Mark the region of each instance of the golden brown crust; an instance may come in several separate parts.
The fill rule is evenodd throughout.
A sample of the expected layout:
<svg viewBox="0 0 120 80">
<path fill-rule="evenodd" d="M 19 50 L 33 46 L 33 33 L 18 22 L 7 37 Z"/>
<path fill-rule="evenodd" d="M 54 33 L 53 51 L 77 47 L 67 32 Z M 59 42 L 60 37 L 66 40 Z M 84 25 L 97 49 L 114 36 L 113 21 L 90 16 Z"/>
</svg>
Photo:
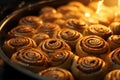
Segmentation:
<svg viewBox="0 0 120 80">
<path fill-rule="evenodd" d="M 78 54 L 81 58 L 82 57 L 90 55 L 100 57 L 104 59 L 105 56 L 110 52 L 110 48 L 108 43 L 103 39 L 102 38 L 95 35 L 88 35 L 90 36 L 86 36 L 80 39 L 77 44 L 76 46 L 76 50 L 77 56 Z"/>
<path fill-rule="evenodd" d="M 66 50 L 59 50 L 55 52 L 51 55 L 50 56 L 50 65 L 53 67 L 58 67 L 62 68 L 67 69 L 69 70 L 72 64 L 74 56 L 75 56 L 74 53 L 70 52 L 72 51 Z"/>
<path fill-rule="evenodd" d="M 69 12 L 77 12 L 78 10 L 78 8 L 73 6 L 65 5 L 66 6 L 61 6 L 57 8 L 57 11 L 63 14 L 67 14 Z"/>
<path fill-rule="evenodd" d="M 25 68 L 34 72 L 40 72 L 40 71 L 45 69 L 49 67 L 48 63 L 49 63 L 48 59 L 45 53 L 36 48 L 26 48 L 22 49 L 14 53 L 11 58 L 11 61 Z"/>
<path fill-rule="evenodd" d="M 11 38 L 15 37 L 22 36 L 32 37 L 36 32 L 37 31 L 33 28 L 27 25 L 19 25 L 15 27 L 8 32 L 8 37 Z"/>
<path fill-rule="evenodd" d="M 60 68 L 56 67 L 52 67 L 50 68 L 49 68 L 38 73 L 38 75 L 43 76 L 49 79 L 54 80 L 74 80 L 74 78 L 72 74 L 67 70 Z"/>
<path fill-rule="evenodd" d="M 49 14 L 58 12 L 56 10 L 56 9 L 50 6 L 47 6 L 43 7 L 40 11 L 40 15 L 43 14 L 49 13 Z"/>
<path fill-rule="evenodd" d="M 112 32 L 112 34 L 117 35 L 119 35 L 120 33 L 120 22 L 112 22 L 109 27 L 110 27 L 110 28 Z"/>
<path fill-rule="evenodd" d="M 61 28 L 60 29 L 59 25 L 52 23 L 43 23 L 45 24 L 41 25 L 42 26 L 37 29 L 38 34 L 40 32 L 48 34 L 51 38 L 55 32 L 55 31 L 59 31 Z"/>
<path fill-rule="evenodd" d="M 99 24 L 94 24 L 92 25 L 91 25 L 87 28 L 84 30 L 83 35 L 87 36 L 88 35 L 96 35 L 100 37 L 101 37 L 106 40 L 111 34 L 111 32 L 110 28 L 107 27 L 103 25 Z"/>
<path fill-rule="evenodd" d="M 70 50 L 71 52 L 71 49 L 67 43 L 62 40 L 53 38 L 49 38 L 51 39 L 47 39 L 41 42 L 38 46 L 41 50 L 45 52 L 49 55 L 50 55 L 56 51 L 59 50 Z"/>
<path fill-rule="evenodd" d="M 67 28 L 69 28 L 77 31 L 81 33 L 83 33 L 83 32 L 87 27 L 87 23 L 84 21 L 80 19 L 80 20 L 75 19 L 71 18 L 73 19 L 69 19 L 65 21 L 64 26 Z"/>
<path fill-rule="evenodd" d="M 44 23 L 47 22 L 53 22 L 58 19 L 60 19 L 64 16 L 60 13 L 58 12 L 54 13 L 45 13 L 40 15 L 39 17 Z"/>
<path fill-rule="evenodd" d="M 74 50 L 77 42 L 78 42 L 79 39 L 83 37 L 82 34 L 77 31 L 67 28 L 63 28 L 62 30 L 58 31 L 57 30 L 53 36 L 55 38 L 61 39 L 62 40 L 66 42 L 71 48 L 72 49 Z"/>
<path fill-rule="evenodd" d="M 36 42 L 32 39 L 28 37 L 22 36 L 18 37 L 12 38 L 6 41 L 3 46 L 3 50 L 5 51 L 6 55 L 10 57 L 11 55 L 12 54 L 18 50 L 28 47 L 37 47 L 37 46 Z"/>
<path fill-rule="evenodd" d="M 36 43 L 38 46 L 40 43 L 40 42 L 46 39 L 50 38 L 49 35 L 48 35 L 44 33 L 38 33 L 34 35 L 33 34 L 32 38 Z"/>
<path fill-rule="evenodd" d="M 65 20 L 62 19 L 58 19 L 56 20 L 52 23 L 59 25 L 61 27 L 59 28 L 64 28 L 64 24 Z"/>
<path fill-rule="evenodd" d="M 84 17 L 84 14 L 75 12 L 68 12 L 66 15 L 65 13 L 62 19 L 64 20 L 73 19 L 80 19 Z"/>
<path fill-rule="evenodd" d="M 119 47 L 120 47 L 120 35 L 112 35 L 108 38 L 107 42 L 108 42 L 111 49 L 111 51 Z"/>
<path fill-rule="evenodd" d="M 73 6 L 78 8 L 82 8 L 86 6 L 78 1 L 72 1 L 68 3 L 68 6 Z"/>
<path fill-rule="evenodd" d="M 74 76 L 76 80 L 89 80 L 87 79 L 92 80 L 103 80 L 104 77 L 107 72 L 107 66 L 105 62 L 101 59 L 96 57 L 90 56 L 81 58 L 77 56 L 74 58 L 74 59 L 71 69 L 72 73 Z"/>
<path fill-rule="evenodd" d="M 31 26 L 31 27 L 36 29 L 38 27 L 43 23 L 41 19 L 40 21 L 40 18 L 36 16 L 26 16 L 24 17 L 19 20 L 19 24 L 22 25 L 27 25 Z"/>
<path fill-rule="evenodd" d="M 109 72 L 110 70 L 119 69 L 120 67 L 120 48 L 118 48 L 114 50 L 107 55 L 106 60 L 109 65 Z"/>
<path fill-rule="evenodd" d="M 119 80 L 120 78 L 119 74 L 120 76 L 120 70 L 118 68 L 117 70 L 113 70 L 108 73 L 106 74 L 108 75 L 106 75 L 104 80 Z"/>
</svg>

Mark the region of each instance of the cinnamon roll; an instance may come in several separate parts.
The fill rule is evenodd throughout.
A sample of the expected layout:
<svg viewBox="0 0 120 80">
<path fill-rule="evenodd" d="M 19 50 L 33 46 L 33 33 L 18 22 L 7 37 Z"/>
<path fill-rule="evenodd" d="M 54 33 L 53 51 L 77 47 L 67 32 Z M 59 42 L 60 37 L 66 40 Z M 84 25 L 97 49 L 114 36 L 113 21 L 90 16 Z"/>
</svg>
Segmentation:
<svg viewBox="0 0 120 80">
<path fill-rule="evenodd" d="M 66 22 L 64 24 L 65 27 L 68 28 L 73 29 L 81 33 L 83 33 L 83 32 L 87 27 L 87 26 L 86 22 L 80 19 L 79 20 L 77 19 L 70 19 L 66 20 Z"/>
<path fill-rule="evenodd" d="M 32 37 L 36 32 L 37 31 L 33 28 L 29 26 L 25 25 L 19 25 L 15 27 L 8 32 L 8 37 L 11 38 L 15 37 L 22 36 Z"/>
<path fill-rule="evenodd" d="M 41 44 L 39 43 L 44 40 L 49 38 L 49 35 L 48 35 L 44 33 L 38 33 L 34 35 L 33 34 L 32 38 L 36 43 L 37 45 Z"/>
<path fill-rule="evenodd" d="M 77 12 L 78 13 L 74 12 L 68 12 L 66 15 L 65 13 L 63 19 L 62 17 L 63 20 L 74 19 L 79 19 L 85 16 L 81 13 Z"/>
<path fill-rule="evenodd" d="M 65 28 L 61 29 L 63 30 L 57 31 L 56 32 L 53 36 L 55 38 L 57 38 L 65 41 L 71 48 L 72 49 L 74 50 L 77 42 L 78 42 L 78 41 L 82 36 L 82 34 L 77 31 L 67 28 L 63 29 Z"/>
<path fill-rule="evenodd" d="M 85 5 L 83 5 L 86 4 L 88 2 L 89 3 L 88 1 L 90 0 L 84 0 L 84 1 L 82 1 L 83 3 L 81 3 L 77 1 L 72 1 L 72 2 L 68 3 L 68 6 L 73 6 L 73 7 L 76 7 L 78 9 L 78 12 L 82 13 L 82 14 L 86 14 L 86 13 L 92 14 L 93 13 L 93 10 Z M 83 4 L 83 3 L 85 3 Z"/>
<path fill-rule="evenodd" d="M 55 52 L 51 55 L 50 56 L 50 65 L 53 67 L 58 67 L 66 69 L 70 69 L 71 66 L 73 61 L 74 56 L 75 56 L 71 51 L 67 50 L 59 50 Z"/>
<path fill-rule="evenodd" d="M 12 38 L 4 42 L 3 49 L 5 51 L 6 55 L 10 56 L 9 57 L 15 52 L 20 49 L 28 47 L 37 47 L 37 46 L 36 42 L 32 39 L 28 37 L 21 36 L 19 37 Z"/>
<path fill-rule="evenodd" d="M 31 27 L 36 29 L 38 27 L 43 23 L 42 20 L 38 19 L 40 18 L 36 16 L 26 16 L 24 17 L 19 20 L 19 24 L 22 25 L 27 25 L 31 26 Z"/>
<path fill-rule="evenodd" d="M 113 70 L 111 71 L 106 75 L 104 80 L 120 80 L 120 70 L 118 68 L 117 70 Z"/>
<path fill-rule="evenodd" d="M 61 19 L 58 19 L 53 22 L 54 23 L 60 26 L 60 28 L 64 28 L 64 24 L 65 20 Z"/>
<path fill-rule="evenodd" d="M 101 37 L 106 40 L 111 34 L 111 30 L 107 27 L 103 25 L 99 24 L 93 24 L 95 25 L 91 25 L 86 29 L 84 30 L 83 35 L 87 36 L 88 35 L 96 35 Z"/>
<path fill-rule="evenodd" d="M 77 56 L 74 58 L 74 59 L 71 69 L 71 71 L 74 76 L 76 80 L 89 80 L 87 79 L 92 80 L 103 80 L 103 79 L 107 72 L 107 64 L 105 63 L 106 62 L 101 59 L 97 57 L 90 56 L 81 58 Z"/>
<path fill-rule="evenodd" d="M 111 51 L 119 47 L 120 47 L 120 35 L 112 35 L 108 38 L 107 42 L 109 43 L 111 50 Z"/>
<path fill-rule="evenodd" d="M 47 22 L 53 22 L 58 19 L 60 19 L 64 16 L 60 13 L 58 12 L 54 13 L 45 13 L 40 15 L 39 17 L 44 23 Z"/>
<path fill-rule="evenodd" d="M 23 49 L 22 49 L 16 52 L 12 55 L 11 60 L 12 62 L 17 64 L 31 71 L 36 72 L 40 72 L 40 71 L 45 69 L 49 67 L 48 62 L 49 64 L 48 58 L 46 54 L 40 50 L 36 48 L 25 48 Z"/>
<path fill-rule="evenodd" d="M 106 61 L 109 65 L 109 69 L 108 67 L 109 71 L 112 70 L 116 69 L 120 69 L 120 48 L 118 48 L 114 50 L 108 54 L 106 58 Z"/>
<path fill-rule="evenodd" d="M 50 6 L 45 6 L 47 7 L 43 7 L 40 11 L 40 14 L 44 14 L 49 13 L 49 14 L 58 12 L 56 10 L 56 9 Z"/>
<path fill-rule="evenodd" d="M 39 31 L 37 32 L 42 32 L 48 34 L 51 38 L 55 32 L 55 31 L 59 31 L 60 29 L 60 28 L 57 24 L 51 23 L 43 23 L 45 24 L 41 25 L 42 26 L 37 29 Z"/>
<path fill-rule="evenodd" d="M 103 58 L 110 52 L 110 48 L 109 45 L 105 40 L 98 36 L 94 35 L 88 35 L 90 36 L 86 36 L 80 39 L 77 44 L 76 46 L 76 50 L 77 56 L 78 54 L 81 58 L 82 57 L 90 55 L 95 56 L 102 58 Z"/>
<path fill-rule="evenodd" d="M 72 74 L 70 74 L 72 73 L 67 70 L 60 68 L 56 67 L 52 67 L 50 68 L 49 68 L 38 73 L 38 75 L 45 77 L 52 80 L 74 80 L 74 78 Z"/>
<path fill-rule="evenodd" d="M 63 40 L 52 38 L 48 39 L 47 39 L 41 42 L 38 46 L 38 48 L 39 48 L 43 51 L 47 53 L 49 55 L 50 55 L 56 51 L 59 50 L 70 50 L 71 52 L 71 49 L 69 45 L 65 42 Z"/>
<path fill-rule="evenodd" d="M 110 27 L 110 28 L 112 32 L 112 34 L 116 35 L 120 35 L 120 22 L 112 22 L 109 27 Z"/>
<path fill-rule="evenodd" d="M 57 8 L 58 9 L 56 10 L 64 15 L 70 12 L 78 12 L 78 8 L 74 6 L 64 5 L 66 6 L 61 6 Z"/>
</svg>

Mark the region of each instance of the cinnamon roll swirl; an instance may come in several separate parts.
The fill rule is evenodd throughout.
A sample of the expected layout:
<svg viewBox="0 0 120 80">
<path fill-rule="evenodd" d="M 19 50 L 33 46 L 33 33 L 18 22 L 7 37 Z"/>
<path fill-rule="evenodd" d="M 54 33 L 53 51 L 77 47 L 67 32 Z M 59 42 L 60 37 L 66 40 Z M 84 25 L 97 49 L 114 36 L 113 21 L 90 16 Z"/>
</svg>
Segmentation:
<svg viewBox="0 0 120 80">
<path fill-rule="evenodd" d="M 81 37 L 82 39 L 82 34 L 77 31 L 67 28 L 63 29 L 65 28 L 61 29 L 63 30 L 57 31 L 56 32 L 53 36 L 55 38 L 57 38 L 65 41 L 71 48 L 72 49 L 74 50 L 76 45 L 76 44 Z"/>
<path fill-rule="evenodd" d="M 15 37 L 22 36 L 32 37 L 36 32 L 37 31 L 33 28 L 29 26 L 25 25 L 19 25 L 15 27 L 8 32 L 8 37 L 11 38 Z"/>
<path fill-rule="evenodd" d="M 42 26 L 38 28 L 38 32 L 42 32 L 48 34 L 51 38 L 55 32 L 55 31 L 59 31 L 60 29 L 60 28 L 57 24 L 51 23 L 43 23 L 45 24 L 41 25 Z"/>
<path fill-rule="evenodd" d="M 112 22 L 109 27 L 110 27 L 110 28 L 112 32 L 112 34 L 116 35 L 120 35 L 120 22 Z"/>
<path fill-rule="evenodd" d="M 45 77 L 52 80 L 74 80 L 74 78 L 72 74 L 70 74 L 72 73 L 67 70 L 60 68 L 56 67 L 52 67 L 50 68 L 49 68 L 38 73 L 38 75 Z"/>
<path fill-rule="evenodd" d="M 111 71 L 106 75 L 104 80 L 120 80 L 120 70 L 118 68 L 117 70 L 113 70 Z"/>
<path fill-rule="evenodd" d="M 43 51 L 47 53 L 49 55 L 50 55 L 56 51 L 59 50 L 70 50 L 71 52 L 71 49 L 67 43 L 62 40 L 58 39 L 50 38 L 51 39 L 47 39 L 41 42 L 38 46 L 38 48 L 39 48 Z"/>
<path fill-rule="evenodd" d="M 25 17 L 24 17 L 19 20 L 19 24 L 22 25 L 27 25 L 31 26 L 31 27 L 36 29 L 38 27 L 43 23 L 42 20 L 38 19 L 40 18 L 36 16 L 27 16 Z"/>
<path fill-rule="evenodd" d="M 50 56 L 50 65 L 53 67 L 58 67 L 66 69 L 70 69 L 71 66 L 73 61 L 74 56 L 75 56 L 71 51 L 67 50 L 59 50 L 57 51 L 51 55 Z"/>
<path fill-rule="evenodd" d="M 19 37 L 12 38 L 4 42 L 3 49 L 5 52 L 9 57 L 15 52 L 20 49 L 28 47 L 37 47 L 37 46 L 36 42 L 32 39 L 28 37 L 21 36 Z"/>
<path fill-rule="evenodd" d="M 48 58 L 45 53 L 40 50 L 36 48 L 26 48 L 22 49 L 16 52 L 12 55 L 11 60 L 12 62 L 17 64 L 25 68 L 34 72 L 38 72 L 45 69 L 49 67 L 48 62 L 49 64 Z"/>
<path fill-rule="evenodd" d="M 95 56 L 102 58 L 103 58 L 110 52 L 110 48 L 109 45 L 105 40 L 98 36 L 94 35 L 88 35 L 90 36 L 86 36 L 80 39 L 77 44 L 76 46 L 76 50 L 77 56 L 78 54 L 81 58 L 82 57 L 90 55 Z"/>
<path fill-rule="evenodd" d="M 49 38 L 49 35 L 48 35 L 44 33 L 38 33 L 34 35 L 33 34 L 32 38 L 36 43 L 37 45 L 41 44 L 39 43 L 44 40 Z"/>
<path fill-rule="evenodd" d="M 71 69 L 71 71 L 74 76 L 76 80 L 89 80 L 87 79 L 92 80 L 103 80 L 103 79 L 107 72 L 107 64 L 105 63 L 106 62 L 101 59 L 100 58 L 91 56 L 81 58 L 80 59 L 77 55 L 74 59 Z"/>
<path fill-rule="evenodd" d="M 73 19 L 70 19 L 66 20 L 66 22 L 64 24 L 65 27 L 68 28 L 73 29 L 81 33 L 87 28 L 87 23 L 84 21 L 80 19 L 81 20 Z"/>
<path fill-rule="evenodd" d="M 120 69 L 120 48 L 118 48 L 114 50 L 107 55 L 106 60 L 106 61 L 109 65 L 109 71 L 112 70 L 116 69 Z"/>
<path fill-rule="evenodd" d="M 101 37 L 106 40 L 111 34 L 111 30 L 107 27 L 103 25 L 99 24 L 93 24 L 95 25 L 91 25 L 86 29 L 84 30 L 83 35 L 86 35 L 84 36 L 89 35 L 96 35 Z"/>
<path fill-rule="evenodd" d="M 109 43 L 111 50 L 111 51 L 119 47 L 120 47 L 120 35 L 112 35 L 108 38 L 107 42 Z"/>
</svg>

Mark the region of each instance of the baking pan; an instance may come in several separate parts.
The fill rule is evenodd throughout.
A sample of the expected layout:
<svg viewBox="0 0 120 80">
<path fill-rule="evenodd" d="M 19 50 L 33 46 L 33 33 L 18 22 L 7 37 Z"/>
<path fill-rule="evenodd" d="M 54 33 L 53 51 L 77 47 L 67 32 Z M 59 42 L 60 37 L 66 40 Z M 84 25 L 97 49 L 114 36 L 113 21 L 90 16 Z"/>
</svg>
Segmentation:
<svg viewBox="0 0 120 80">
<path fill-rule="evenodd" d="M 37 15 L 39 10 L 43 7 L 48 6 L 56 7 L 66 4 L 71 1 L 74 1 L 72 0 L 61 0 L 63 1 L 59 0 L 44 0 L 37 2 L 33 4 L 28 5 L 25 7 L 21 9 L 15 11 L 11 14 L 7 16 L 6 17 L 6 18 L 1 21 L 0 24 L 0 56 L 5 62 L 7 64 L 14 69 L 18 71 L 27 76 L 31 77 L 31 79 L 29 80 L 35 80 L 33 79 L 38 80 L 48 80 L 48 79 L 41 77 L 34 73 L 19 66 L 12 63 L 8 56 L 6 56 L 2 49 L 3 44 L 7 36 L 6 36 L 8 31 L 10 31 L 13 27 L 17 26 L 19 19 L 25 16 L 30 15 Z M 89 3 L 89 0 L 83 0 L 85 1 L 79 0 L 81 1 L 85 4 Z"/>
</svg>

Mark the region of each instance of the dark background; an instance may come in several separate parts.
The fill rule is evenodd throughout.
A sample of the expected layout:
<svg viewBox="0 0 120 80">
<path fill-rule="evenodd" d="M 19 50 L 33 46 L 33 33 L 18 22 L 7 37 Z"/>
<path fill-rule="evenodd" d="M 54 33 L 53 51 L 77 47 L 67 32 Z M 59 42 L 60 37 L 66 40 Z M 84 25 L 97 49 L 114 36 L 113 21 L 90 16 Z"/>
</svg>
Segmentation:
<svg viewBox="0 0 120 80">
<path fill-rule="evenodd" d="M 36 2 L 41 1 L 43 0 L 0 0 L 0 21 L 5 17 L 15 10 L 23 7 Z"/>
</svg>

